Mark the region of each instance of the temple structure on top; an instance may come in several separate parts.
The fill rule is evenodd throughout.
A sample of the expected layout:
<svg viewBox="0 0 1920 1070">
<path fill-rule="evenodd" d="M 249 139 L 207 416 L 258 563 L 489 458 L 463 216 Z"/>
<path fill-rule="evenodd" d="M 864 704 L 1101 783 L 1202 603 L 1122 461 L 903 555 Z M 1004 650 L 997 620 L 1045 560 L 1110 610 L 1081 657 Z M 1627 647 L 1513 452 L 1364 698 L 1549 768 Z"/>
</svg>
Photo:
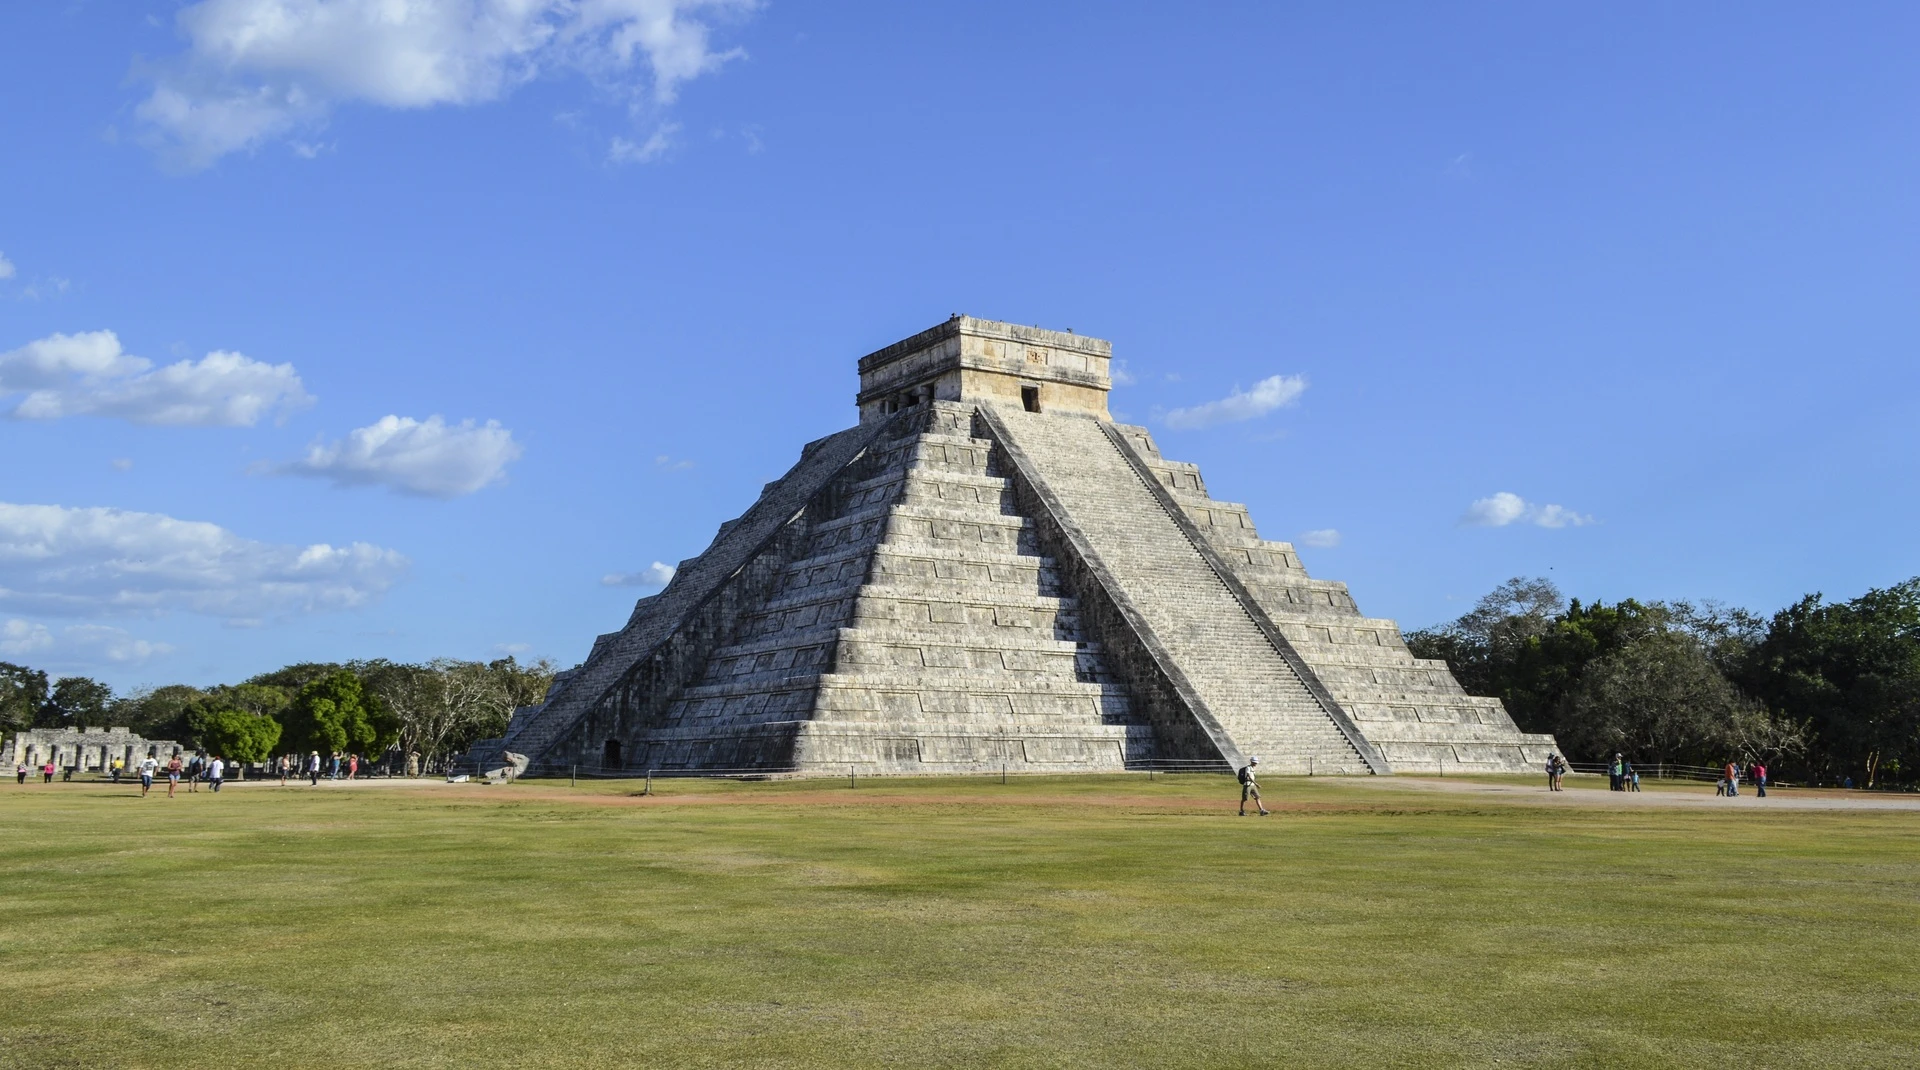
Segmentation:
<svg viewBox="0 0 1920 1070">
<path fill-rule="evenodd" d="M 1466 696 L 1443 662 L 1413 658 L 1393 621 L 1362 615 L 1343 583 L 1310 577 L 1292 544 L 1261 539 L 1243 505 L 1211 499 L 1197 467 L 1164 458 L 1146 429 L 1112 422 L 1107 406 L 1111 344 L 1084 336 L 958 316 L 859 360 L 858 425 L 804 446 L 799 461 L 655 595 L 640 599 L 624 628 L 599 637 L 583 664 L 558 676 L 544 704 L 516 712 L 505 738 L 478 743 L 470 756 L 482 769 L 506 764 L 505 753 L 526 755 L 535 771 L 708 769 L 914 773 L 993 770 L 1104 771 L 1161 760 L 1240 764 L 1256 754 L 1272 772 L 1387 773 L 1397 768 L 1537 769 L 1556 745 L 1551 737 L 1521 733 L 1496 699 Z"/>
</svg>

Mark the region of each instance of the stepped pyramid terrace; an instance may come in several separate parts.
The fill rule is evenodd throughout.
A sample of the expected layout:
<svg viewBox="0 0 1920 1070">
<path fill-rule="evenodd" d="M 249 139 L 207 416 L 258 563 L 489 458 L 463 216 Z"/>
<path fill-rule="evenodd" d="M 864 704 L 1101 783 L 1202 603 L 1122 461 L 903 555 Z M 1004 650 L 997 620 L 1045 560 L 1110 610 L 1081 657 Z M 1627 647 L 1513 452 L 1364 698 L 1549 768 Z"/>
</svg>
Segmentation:
<svg viewBox="0 0 1920 1070">
<path fill-rule="evenodd" d="M 804 446 L 798 461 L 657 594 L 640 599 L 623 628 L 598 637 L 583 664 L 558 676 L 544 703 L 515 712 L 505 738 L 477 743 L 470 756 L 484 770 L 524 754 L 535 772 L 709 770 L 892 773 L 1115 770 L 1157 762 L 1243 763 L 1256 754 L 1270 772 L 1385 773 L 1400 769 L 1537 770 L 1556 746 L 1551 736 L 1520 733 L 1497 699 L 1466 696 L 1443 662 L 1413 658 L 1393 621 L 1362 615 L 1343 583 L 1310 577 L 1293 545 L 1261 539 L 1244 506 L 1212 499 L 1196 466 L 1164 458 L 1146 429 L 1113 422 L 1108 412 L 1110 343 L 1083 336 L 958 316 L 859 360 L 858 425 Z"/>
</svg>

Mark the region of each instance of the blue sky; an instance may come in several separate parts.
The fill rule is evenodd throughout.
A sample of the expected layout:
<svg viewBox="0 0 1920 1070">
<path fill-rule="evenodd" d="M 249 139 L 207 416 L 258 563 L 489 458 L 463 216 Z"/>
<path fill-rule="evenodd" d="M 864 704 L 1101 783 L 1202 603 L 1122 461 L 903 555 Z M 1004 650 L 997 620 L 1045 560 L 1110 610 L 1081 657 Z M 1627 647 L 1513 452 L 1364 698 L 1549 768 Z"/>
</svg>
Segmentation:
<svg viewBox="0 0 1920 1070">
<path fill-rule="evenodd" d="M 854 422 L 855 358 L 959 311 L 1111 338 L 1129 376 L 1112 406 L 1204 472 L 1216 497 L 1247 502 L 1266 537 L 1299 540 L 1310 571 L 1348 582 L 1363 610 L 1413 627 L 1450 619 L 1507 576 L 1545 574 L 1582 598 L 1716 598 L 1769 611 L 1812 589 L 1844 596 L 1918 574 L 1920 68 L 1911 5 L 1205 5 L 458 0 L 71 0 L 0 11 L 0 503 L 0 656 L 119 685 L 231 680 L 300 659 L 546 656 L 570 665 L 648 589 L 650 566 L 692 556 L 812 439 Z"/>
</svg>

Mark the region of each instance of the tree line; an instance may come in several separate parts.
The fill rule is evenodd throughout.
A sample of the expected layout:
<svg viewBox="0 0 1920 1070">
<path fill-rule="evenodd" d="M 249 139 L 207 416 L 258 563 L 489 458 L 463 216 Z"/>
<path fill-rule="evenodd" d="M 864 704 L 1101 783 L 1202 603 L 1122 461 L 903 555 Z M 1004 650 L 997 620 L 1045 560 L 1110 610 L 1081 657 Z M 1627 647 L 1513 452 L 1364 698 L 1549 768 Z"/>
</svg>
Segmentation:
<svg viewBox="0 0 1920 1070">
<path fill-rule="evenodd" d="M 1618 751 L 1642 766 L 1658 763 L 1716 766 L 1730 760 L 1764 760 L 1778 777 L 1825 784 L 1912 785 L 1920 781 L 1920 577 L 1841 602 L 1812 593 L 1768 617 L 1712 602 L 1568 601 L 1548 579 L 1512 578 L 1481 599 L 1472 611 L 1448 624 L 1407 634 L 1408 645 L 1418 657 L 1444 659 L 1469 694 L 1499 697 L 1523 731 L 1552 732 L 1573 760 L 1602 761 Z"/>
<path fill-rule="evenodd" d="M 126 727 L 148 739 L 174 739 L 189 747 L 242 762 L 259 762 L 283 753 L 356 753 L 373 758 L 418 754 L 429 769 L 467 748 L 475 740 L 503 735 L 514 708 L 542 701 L 555 670 L 545 659 L 526 666 L 509 657 L 489 662 L 439 659 L 419 665 L 382 660 L 295 664 L 236 683 L 200 687 L 178 683 L 116 695 L 105 683 L 80 675 L 51 680 L 42 670 L 0 661 L 0 727 L 9 732 L 27 728 Z"/>
</svg>

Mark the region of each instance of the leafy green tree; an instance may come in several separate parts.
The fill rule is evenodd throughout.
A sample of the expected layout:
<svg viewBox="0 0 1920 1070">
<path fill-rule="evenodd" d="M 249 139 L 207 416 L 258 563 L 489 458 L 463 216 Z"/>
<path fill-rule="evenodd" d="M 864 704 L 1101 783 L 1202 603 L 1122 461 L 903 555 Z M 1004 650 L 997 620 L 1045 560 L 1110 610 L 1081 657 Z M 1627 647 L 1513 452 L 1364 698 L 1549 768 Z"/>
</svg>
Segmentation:
<svg viewBox="0 0 1920 1070">
<path fill-rule="evenodd" d="M 0 729 L 16 731 L 33 726 L 40 711 L 47 703 L 49 696 L 49 684 L 45 672 L 6 662 L 0 662 Z"/>
<path fill-rule="evenodd" d="M 430 762 L 465 749 L 476 739 L 503 734 L 513 709 L 540 701 L 552 681 L 553 665 L 547 661 L 523 666 L 510 657 L 486 663 L 441 658 L 423 666 L 379 661 L 356 665 L 368 684 L 394 712 L 400 724 L 399 741 L 402 751 L 419 753 Z"/>
<path fill-rule="evenodd" d="M 288 748 L 296 752 L 312 750 L 328 753 L 347 750 L 370 755 L 384 751 L 397 735 L 399 722 L 380 697 L 367 689 L 358 675 L 347 669 L 338 669 L 308 682 L 296 694 L 283 715 Z"/>
<path fill-rule="evenodd" d="M 1575 598 L 1549 628 L 1517 645 L 1494 677 L 1501 697 L 1522 727 L 1564 734 L 1569 727 L 1569 701 L 1590 664 L 1624 649 L 1638 639 L 1664 630 L 1665 613 L 1629 598 L 1610 606 L 1598 601 L 1586 606 Z"/>
<path fill-rule="evenodd" d="M 245 684 L 264 686 L 276 688 L 290 697 L 312 682 L 349 667 L 336 663 L 296 663 L 271 672 L 257 675 L 246 680 Z"/>
<path fill-rule="evenodd" d="M 1567 602 L 1550 580 L 1515 577 L 1482 598 L 1473 610 L 1446 626 L 1411 633 L 1406 639 L 1415 656 L 1443 659 L 1469 694 L 1499 697 L 1522 730 L 1560 733 L 1568 699 L 1589 664 L 1664 626 L 1666 611 L 1630 599 L 1616 604 Z"/>
<path fill-rule="evenodd" d="M 231 707 L 224 707 L 209 701 L 193 705 L 186 714 L 190 734 L 199 747 L 229 760 L 250 763 L 263 761 L 272 753 L 283 732 L 282 725 L 271 717 Z"/>
<path fill-rule="evenodd" d="M 287 709 L 293 699 L 293 693 L 281 687 L 248 682 L 236 685 L 220 685 L 209 690 L 209 696 L 223 705 L 259 716 L 278 717 Z"/>
<path fill-rule="evenodd" d="M 114 699 L 111 687 L 101 682 L 84 676 L 72 676 L 58 679 L 54 684 L 49 700 L 40 710 L 35 721 L 37 727 L 75 728 L 90 726 L 104 726 L 108 720 L 107 713 Z"/>
<path fill-rule="evenodd" d="M 1712 765 L 1743 754 L 1731 753 L 1735 725 L 1745 718 L 1751 726 L 1760 713 L 1714 665 L 1699 642 L 1682 631 L 1657 630 L 1646 633 L 1589 663 L 1566 699 L 1558 736 L 1564 747 L 1598 758 L 1619 751 L 1642 765 L 1656 762 Z"/>
<path fill-rule="evenodd" d="M 189 685 L 175 684 L 139 691 L 115 700 L 107 716 L 111 724 L 122 725 L 147 738 L 185 740 L 189 732 L 186 716 L 188 708 L 205 697 L 205 692 Z"/>
<path fill-rule="evenodd" d="M 1473 610 L 1444 626 L 1411 632 L 1405 638 L 1417 657 L 1445 660 L 1456 678 L 1470 694 L 1504 697 L 1511 666 L 1524 644 L 1548 631 L 1567 605 L 1564 596 L 1552 582 L 1543 578 L 1513 577 L 1480 599 Z"/>
<path fill-rule="evenodd" d="M 1791 719 L 1805 723 L 1812 738 L 1808 756 L 1809 771 L 1827 780 L 1858 775 L 1869 787 L 1882 780 L 1911 781 L 1920 776 L 1920 576 L 1885 589 L 1875 589 L 1847 602 L 1830 603 L 1813 593 L 1773 616 L 1765 637 L 1753 651 L 1743 678 L 1749 690 Z"/>
</svg>

